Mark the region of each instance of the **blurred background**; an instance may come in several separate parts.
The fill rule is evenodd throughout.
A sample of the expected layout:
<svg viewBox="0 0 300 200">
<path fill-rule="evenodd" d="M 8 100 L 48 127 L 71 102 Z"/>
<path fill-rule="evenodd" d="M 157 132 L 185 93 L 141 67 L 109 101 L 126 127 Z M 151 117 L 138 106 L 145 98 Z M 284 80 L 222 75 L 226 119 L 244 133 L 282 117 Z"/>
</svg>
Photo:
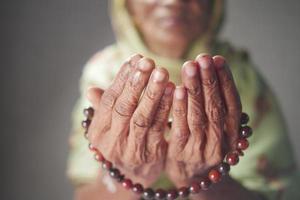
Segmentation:
<svg viewBox="0 0 300 200">
<path fill-rule="evenodd" d="M 92 54 L 114 41 L 109 19 L 107 0 L 28 0 L 24 1 L 12 0 L 3 0 L 0 6 L 0 21 L 1 95 L 1 160 L 1 176 L 0 199 L 7 200 L 65 200 L 72 199 L 72 188 L 65 176 L 66 161 L 68 153 L 68 141 L 70 126 L 70 113 L 79 95 L 78 82 L 83 66 Z M 300 30 L 299 22 L 300 16 L 300 1 L 294 0 L 251 0 L 228 0 L 227 20 L 221 35 L 223 39 L 230 40 L 235 46 L 246 48 L 250 51 L 252 58 L 277 94 L 289 126 L 291 139 L 297 154 L 298 163 L 300 163 L 300 137 L 299 130 L 300 108 L 299 104 L 300 98 L 299 60 L 300 54 L 300 44 L 299 40 Z"/>
</svg>

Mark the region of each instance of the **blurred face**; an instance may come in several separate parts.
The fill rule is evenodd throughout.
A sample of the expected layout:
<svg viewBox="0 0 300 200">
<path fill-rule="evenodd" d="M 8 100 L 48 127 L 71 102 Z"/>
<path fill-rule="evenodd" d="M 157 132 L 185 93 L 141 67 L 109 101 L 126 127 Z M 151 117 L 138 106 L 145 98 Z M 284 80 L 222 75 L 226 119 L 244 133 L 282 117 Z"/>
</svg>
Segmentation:
<svg viewBox="0 0 300 200">
<path fill-rule="evenodd" d="M 211 0 L 127 0 L 127 5 L 129 12 L 142 35 L 148 40 L 171 42 L 177 43 L 190 42 L 203 34 L 207 28 L 210 16 L 211 6 Z"/>
</svg>

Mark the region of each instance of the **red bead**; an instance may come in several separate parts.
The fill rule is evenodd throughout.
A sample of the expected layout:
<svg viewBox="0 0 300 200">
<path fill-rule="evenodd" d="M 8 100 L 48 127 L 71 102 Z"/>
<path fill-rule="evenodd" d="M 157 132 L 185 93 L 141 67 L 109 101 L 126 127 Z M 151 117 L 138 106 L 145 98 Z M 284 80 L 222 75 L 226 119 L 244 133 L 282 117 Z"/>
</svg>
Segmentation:
<svg viewBox="0 0 300 200">
<path fill-rule="evenodd" d="M 204 179 L 200 181 L 200 185 L 202 190 L 208 190 L 211 184 L 211 181 L 208 179 Z"/>
<path fill-rule="evenodd" d="M 170 200 L 176 200 L 174 199 L 178 198 L 178 194 L 176 190 L 172 189 L 174 190 L 169 190 L 167 193 L 167 199 Z"/>
<path fill-rule="evenodd" d="M 104 162 L 105 160 L 105 159 L 101 153 L 99 152 L 98 152 L 94 154 L 94 159 L 99 162 Z"/>
<path fill-rule="evenodd" d="M 131 180 L 130 179 L 126 179 L 122 181 L 122 186 L 126 189 L 131 189 L 133 186 L 133 184 Z"/>
<path fill-rule="evenodd" d="M 245 150 L 249 147 L 249 143 L 247 139 L 239 139 L 237 144 L 237 148 L 241 150 Z"/>
<path fill-rule="evenodd" d="M 102 168 L 108 170 L 110 170 L 112 167 L 112 163 L 108 161 L 104 161 L 102 164 Z"/>
<path fill-rule="evenodd" d="M 241 126 L 240 134 L 242 138 L 248 138 L 252 135 L 252 131 L 251 127 L 247 126 L 243 126 L 242 128 Z"/>
<path fill-rule="evenodd" d="M 189 195 L 189 189 L 187 187 L 183 187 L 178 190 L 178 195 L 182 198 L 188 197 Z"/>
<path fill-rule="evenodd" d="M 194 184 L 193 182 L 189 188 L 190 193 L 195 194 L 199 193 L 201 189 L 200 185 L 198 183 L 194 182 Z"/>
<path fill-rule="evenodd" d="M 167 195 L 166 191 L 162 189 L 157 189 L 155 193 L 155 195 L 156 199 L 161 200 L 165 199 Z"/>
<path fill-rule="evenodd" d="M 138 183 L 134 185 L 133 184 L 132 190 L 134 193 L 139 194 L 143 193 L 144 189 L 142 185 Z"/>
<path fill-rule="evenodd" d="M 228 153 L 226 157 L 226 162 L 230 165 L 235 165 L 239 162 L 239 158 L 237 153 Z"/>
<path fill-rule="evenodd" d="M 242 113 L 241 116 L 241 124 L 244 125 L 248 123 L 249 122 L 249 118 L 248 114 L 244 113 Z"/>
<path fill-rule="evenodd" d="M 221 173 L 218 171 L 214 169 L 210 171 L 208 176 L 210 180 L 214 183 L 216 183 L 220 181 L 221 179 Z"/>
</svg>

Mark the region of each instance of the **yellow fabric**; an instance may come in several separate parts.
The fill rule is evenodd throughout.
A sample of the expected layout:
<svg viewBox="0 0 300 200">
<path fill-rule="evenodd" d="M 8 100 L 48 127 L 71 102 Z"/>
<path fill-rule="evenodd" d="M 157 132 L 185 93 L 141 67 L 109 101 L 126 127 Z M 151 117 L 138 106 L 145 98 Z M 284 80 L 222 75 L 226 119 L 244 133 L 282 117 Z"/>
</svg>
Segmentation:
<svg viewBox="0 0 300 200">
<path fill-rule="evenodd" d="M 156 55 L 148 50 L 138 32 L 133 24 L 124 4 L 124 0 L 112 0 L 111 9 L 113 26 L 115 31 L 117 42 L 98 53 L 90 60 L 84 68 L 80 83 L 81 92 L 81 96 L 74 109 L 72 121 L 73 125 L 72 131 L 70 155 L 68 165 L 68 176 L 76 183 L 87 183 L 94 180 L 97 176 L 99 172 L 97 163 L 93 159 L 87 147 L 87 143 L 83 137 L 83 130 L 80 126 L 83 117 L 82 109 L 90 105 L 85 97 L 85 92 L 88 86 L 96 85 L 104 89 L 108 87 L 125 59 L 134 53 L 140 53 L 146 56 L 153 58 L 159 66 L 163 66 L 169 70 L 171 80 L 177 84 L 180 84 L 180 72 L 181 66 L 186 59 L 194 59 L 197 54 L 205 52 L 222 55 L 227 58 L 229 63 L 240 94 L 243 106 L 243 110 L 249 114 L 251 119 L 251 125 L 254 129 L 254 135 L 250 140 L 250 148 L 246 151 L 239 164 L 231 170 L 231 176 L 249 189 L 260 192 L 270 199 L 296 200 L 300 199 L 299 191 L 297 191 L 297 186 L 300 182 L 300 176 L 296 169 L 295 162 L 290 144 L 288 138 L 286 126 L 275 97 L 254 66 L 249 59 L 245 52 L 235 50 L 227 43 L 220 42 L 216 38 L 217 33 L 223 20 L 224 8 L 224 2 L 221 0 L 214 0 L 213 18 L 209 29 L 205 35 L 192 44 L 186 56 L 181 59 L 170 59 Z M 167 178 L 163 176 L 163 181 L 161 178 L 157 184 L 163 187 L 170 186 Z M 273 172 L 268 174 L 268 170 Z"/>
</svg>

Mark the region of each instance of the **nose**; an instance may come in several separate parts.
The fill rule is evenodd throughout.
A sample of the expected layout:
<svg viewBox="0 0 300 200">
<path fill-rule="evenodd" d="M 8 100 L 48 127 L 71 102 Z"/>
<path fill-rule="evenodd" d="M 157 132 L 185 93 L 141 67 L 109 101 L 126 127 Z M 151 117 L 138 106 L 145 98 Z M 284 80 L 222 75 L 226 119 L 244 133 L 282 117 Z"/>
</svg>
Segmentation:
<svg viewBox="0 0 300 200">
<path fill-rule="evenodd" d="M 184 3 L 184 2 L 188 2 L 190 0 L 160 0 L 161 5 L 168 6 L 178 5 Z"/>
</svg>

